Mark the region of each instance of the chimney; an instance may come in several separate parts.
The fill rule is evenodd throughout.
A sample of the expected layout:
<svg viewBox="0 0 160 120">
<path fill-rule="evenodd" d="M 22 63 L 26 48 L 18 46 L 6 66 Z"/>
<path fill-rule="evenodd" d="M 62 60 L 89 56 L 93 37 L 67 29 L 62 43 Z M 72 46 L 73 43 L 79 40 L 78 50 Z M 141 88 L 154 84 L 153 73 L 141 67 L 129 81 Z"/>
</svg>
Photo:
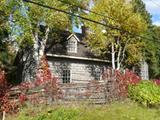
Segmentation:
<svg viewBox="0 0 160 120">
<path fill-rule="evenodd" d="M 82 33 L 83 38 L 84 37 L 88 34 L 89 28 L 83 25 L 82 27 L 81 25 Z"/>
</svg>

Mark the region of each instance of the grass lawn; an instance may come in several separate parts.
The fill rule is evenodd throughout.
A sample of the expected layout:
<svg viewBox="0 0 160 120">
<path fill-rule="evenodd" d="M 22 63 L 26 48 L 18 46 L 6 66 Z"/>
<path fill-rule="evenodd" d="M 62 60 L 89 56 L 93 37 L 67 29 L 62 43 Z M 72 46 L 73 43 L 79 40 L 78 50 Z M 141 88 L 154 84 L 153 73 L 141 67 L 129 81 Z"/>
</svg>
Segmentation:
<svg viewBox="0 0 160 120">
<path fill-rule="evenodd" d="M 9 116 L 5 119 L 8 120 L 160 120 L 160 109 L 151 109 L 140 106 L 135 103 L 131 102 L 117 102 L 107 105 L 83 105 L 75 104 L 71 105 L 51 106 L 39 106 L 35 107 L 35 106 L 24 108 L 16 115 Z"/>
</svg>

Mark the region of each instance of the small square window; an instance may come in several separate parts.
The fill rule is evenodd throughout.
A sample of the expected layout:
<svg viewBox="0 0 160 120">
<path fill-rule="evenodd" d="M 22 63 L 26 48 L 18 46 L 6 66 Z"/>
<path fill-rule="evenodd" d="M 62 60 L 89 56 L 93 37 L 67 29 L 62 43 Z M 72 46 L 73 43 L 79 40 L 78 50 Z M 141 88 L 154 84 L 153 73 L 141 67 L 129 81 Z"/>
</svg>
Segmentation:
<svg viewBox="0 0 160 120">
<path fill-rule="evenodd" d="M 65 83 L 70 83 L 71 75 L 71 74 L 70 70 L 62 70 L 62 82 Z"/>
<path fill-rule="evenodd" d="M 67 51 L 71 53 L 76 53 L 77 51 L 77 41 L 75 40 L 68 40 L 67 45 Z"/>
</svg>

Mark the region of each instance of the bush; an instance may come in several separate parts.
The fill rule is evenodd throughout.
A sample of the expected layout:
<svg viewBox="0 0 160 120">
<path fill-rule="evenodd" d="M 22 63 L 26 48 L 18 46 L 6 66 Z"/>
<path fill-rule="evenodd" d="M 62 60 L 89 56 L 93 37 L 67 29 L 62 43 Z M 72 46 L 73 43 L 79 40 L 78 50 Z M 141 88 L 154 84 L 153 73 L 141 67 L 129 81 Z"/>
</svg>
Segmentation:
<svg viewBox="0 0 160 120">
<path fill-rule="evenodd" d="M 141 81 L 139 84 L 135 85 L 130 85 L 128 89 L 129 95 L 129 96 L 131 99 L 143 104 L 143 105 L 148 106 L 156 106 L 160 104 L 160 87 L 152 82 L 153 81 Z"/>
<path fill-rule="evenodd" d="M 3 94 L 5 90 L 6 87 L 7 89 L 7 84 L 6 75 L 5 71 L 4 71 L 0 69 L 0 97 L 4 95 Z"/>
<path fill-rule="evenodd" d="M 160 86 L 160 80 L 158 79 L 152 81 L 155 83 L 155 84 Z"/>
<path fill-rule="evenodd" d="M 35 103 L 37 104 L 51 102 L 54 100 L 56 100 L 62 97 L 61 91 L 58 85 L 58 80 L 56 77 L 52 76 L 50 69 L 49 71 L 49 66 L 45 57 L 45 56 L 41 59 L 39 68 L 38 68 L 35 81 L 31 82 L 22 82 L 21 84 L 14 86 L 8 83 L 7 84 L 6 74 L 4 70 L 3 72 L 0 68 L 0 112 L 4 111 L 8 113 L 15 113 L 17 112 L 28 102 L 35 104 Z"/>
<path fill-rule="evenodd" d="M 135 73 L 134 72 L 127 69 L 126 71 L 125 69 L 125 73 L 119 72 L 121 71 L 116 71 L 115 74 L 118 85 L 118 87 L 119 95 L 125 97 L 126 96 L 127 98 L 128 94 L 128 86 L 130 85 L 134 85 L 138 84 L 141 80 L 141 78 Z"/>
<path fill-rule="evenodd" d="M 18 108 L 18 105 L 14 102 L 12 100 L 12 103 L 9 99 L 10 84 L 7 82 L 6 76 L 6 72 L 5 71 L 0 69 L 0 110 L 1 114 L 3 111 L 12 113 L 17 112 Z"/>
</svg>

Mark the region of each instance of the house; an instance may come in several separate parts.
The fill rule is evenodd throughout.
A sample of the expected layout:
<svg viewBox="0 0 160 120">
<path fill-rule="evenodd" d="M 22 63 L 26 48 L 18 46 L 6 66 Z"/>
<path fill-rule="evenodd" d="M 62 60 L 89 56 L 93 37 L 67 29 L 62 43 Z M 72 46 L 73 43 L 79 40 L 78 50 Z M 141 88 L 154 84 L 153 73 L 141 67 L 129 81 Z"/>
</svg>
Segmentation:
<svg viewBox="0 0 160 120">
<path fill-rule="evenodd" d="M 84 36 L 84 34 L 76 33 L 72 33 L 64 31 L 62 36 L 63 36 L 61 43 L 57 43 L 51 46 L 48 46 L 51 44 L 48 44 L 46 54 L 50 68 L 55 77 L 58 77 L 60 81 L 60 83 L 64 84 L 75 83 L 83 84 L 87 83 L 92 80 L 96 80 L 98 81 L 102 80 L 102 74 L 105 69 L 109 66 L 109 62 L 106 60 L 98 58 L 90 49 L 85 43 L 83 40 Z"/>
<path fill-rule="evenodd" d="M 140 66 L 141 64 L 140 69 L 140 75 L 143 81 L 144 80 L 149 80 L 149 73 L 148 68 L 149 70 L 148 66 L 149 67 L 147 62 L 143 60 L 143 61 L 140 62 Z"/>
<path fill-rule="evenodd" d="M 89 99 L 91 98 L 95 100 L 96 102 L 100 103 L 104 103 L 108 98 L 109 100 L 109 95 L 112 99 L 112 97 L 117 95 L 116 90 L 114 85 L 116 85 L 113 79 L 109 79 L 106 81 L 103 80 L 103 72 L 107 69 L 111 67 L 111 63 L 108 61 L 96 56 L 87 45 L 84 40 L 85 32 L 82 32 L 82 34 L 76 33 L 65 32 L 67 31 L 61 33 L 62 35 L 61 41 L 56 43 L 47 43 L 46 50 L 46 54 L 50 69 L 55 77 L 57 77 L 59 81 L 64 95 L 64 99 L 70 100 L 71 99 L 86 99 L 86 96 L 84 95 L 87 91 L 88 90 L 88 86 L 91 81 L 98 81 L 98 82 L 103 84 L 100 88 L 99 93 L 96 86 L 94 89 L 93 86 L 89 86 L 92 90 L 91 91 L 93 92 Z"/>
</svg>

